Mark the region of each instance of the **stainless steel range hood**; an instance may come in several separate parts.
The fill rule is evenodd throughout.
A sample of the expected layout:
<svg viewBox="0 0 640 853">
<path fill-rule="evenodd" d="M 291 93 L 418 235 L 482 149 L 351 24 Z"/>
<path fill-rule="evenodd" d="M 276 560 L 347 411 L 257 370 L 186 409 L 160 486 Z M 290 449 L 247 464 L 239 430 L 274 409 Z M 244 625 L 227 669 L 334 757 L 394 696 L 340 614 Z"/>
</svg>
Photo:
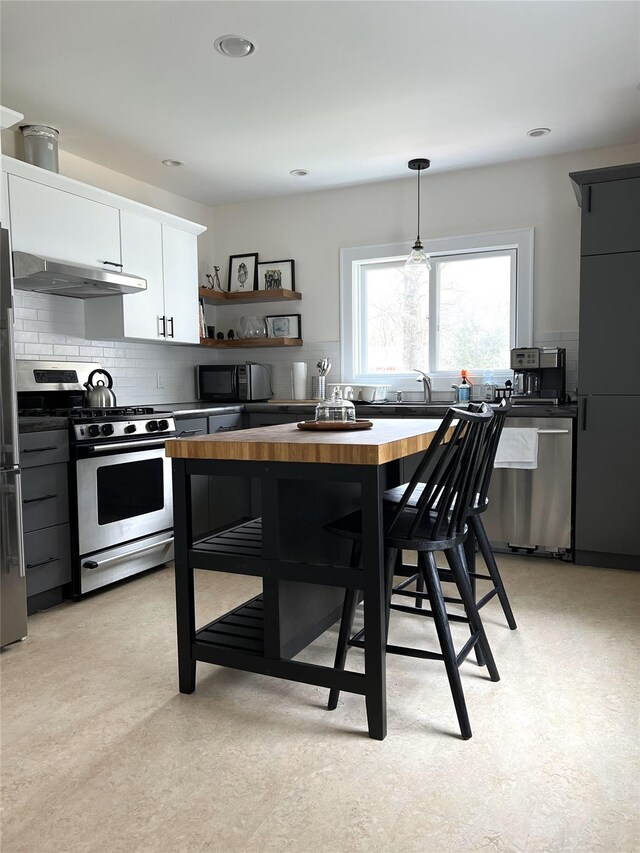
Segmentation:
<svg viewBox="0 0 640 853">
<path fill-rule="evenodd" d="M 84 299 L 142 292 L 147 289 L 147 283 L 145 279 L 135 276 L 105 269 L 82 266 L 38 256 L 26 252 L 14 251 L 13 257 L 14 286 L 22 290 L 35 291 L 69 297 Z"/>
</svg>

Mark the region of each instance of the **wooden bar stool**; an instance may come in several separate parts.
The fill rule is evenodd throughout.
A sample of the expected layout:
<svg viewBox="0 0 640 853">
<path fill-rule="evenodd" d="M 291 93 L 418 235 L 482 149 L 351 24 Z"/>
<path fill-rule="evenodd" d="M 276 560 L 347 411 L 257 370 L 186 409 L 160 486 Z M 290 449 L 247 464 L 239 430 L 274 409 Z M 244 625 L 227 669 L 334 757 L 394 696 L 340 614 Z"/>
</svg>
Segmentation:
<svg viewBox="0 0 640 853">
<path fill-rule="evenodd" d="M 465 562 L 463 545 L 467 534 L 466 516 L 477 483 L 486 441 L 486 432 L 493 419 L 492 411 L 483 405 L 481 412 L 470 412 L 453 408 L 449 410 L 416 472 L 397 503 L 386 503 L 384 508 L 385 548 L 385 577 L 387 600 L 387 630 L 388 634 L 393 578 L 397 555 L 404 549 L 417 552 L 419 572 L 425 585 L 432 611 L 420 610 L 421 615 L 433 616 L 440 646 L 440 652 L 387 644 L 386 651 L 395 654 L 444 661 L 463 739 L 471 738 L 471 730 L 458 667 L 477 645 L 492 681 L 499 681 L 499 676 L 477 608 Z M 360 596 L 359 591 L 353 590 L 346 593 L 335 659 L 336 669 L 344 669 L 348 646 L 364 646 L 366 639 L 362 630 L 351 637 L 354 612 Z M 447 614 L 434 552 L 440 550 L 445 553 L 452 579 L 456 586 L 465 611 L 465 617 Z M 352 566 L 360 563 L 359 546 L 362 539 L 361 514 L 357 511 L 326 526 L 328 531 L 353 540 Z M 471 635 L 461 650 L 456 652 L 450 630 L 450 621 L 468 622 Z M 331 690 L 328 709 L 337 707 L 339 691 Z M 423 476 L 428 477 L 425 484 L 420 483 Z M 419 485 L 421 494 L 415 497 Z"/>
<path fill-rule="evenodd" d="M 508 400 L 504 400 L 494 412 L 494 417 L 485 435 L 485 445 L 482 452 L 476 480 L 466 518 L 469 529 L 467 547 L 473 547 L 477 544 L 487 568 L 488 574 L 475 571 L 469 572 L 475 593 L 476 580 L 491 581 L 492 587 L 475 602 L 479 611 L 497 594 L 510 630 L 515 630 L 517 625 L 481 516 L 489 506 L 488 495 L 496 453 L 506 418 L 511 408 Z M 421 609 L 423 600 L 428 597 L 424 590 L 424 583 L 421 572 L 416 572 L 413 566 L 407 566 L 399 562 L 395 570 L 396 575 L 406 577 L 394 587 L 392 594 L 414 598 L 416 608 Z M 395 504 L 399 503 L 408 484 L 384 492 L 384 500 Z M 423 484 L 419 483 L 409 505 L 415 505 L 423 489 Z M 439 567 L 441 581 L 451 581 L 451 575 L 448 569 Z M 445 597 L 445 602 L 460 604 L 460 599 Z M 470 404 L 469 411 L 478 411 L 480 406 L 476 404 Z M 391 604 L 391 609 L 406 610 L 402 605 Z M 414 591 L 406 589 L 415 584 Z"/>
</svg>

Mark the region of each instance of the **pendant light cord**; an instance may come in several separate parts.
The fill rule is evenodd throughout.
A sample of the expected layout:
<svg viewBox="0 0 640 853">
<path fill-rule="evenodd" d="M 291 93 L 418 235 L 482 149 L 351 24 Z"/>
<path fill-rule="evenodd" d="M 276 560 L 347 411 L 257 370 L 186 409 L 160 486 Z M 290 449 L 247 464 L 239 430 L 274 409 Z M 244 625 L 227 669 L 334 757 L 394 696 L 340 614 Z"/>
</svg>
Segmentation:
<svg viewBox="0 0 640 853">
<path fill-rule="evenodd" d="M 417 241 L 420 241 L 420 183 L 421 169 L 418 169 L 417 172 L 418 188 L 417 186 L 417 208 L 418 206 L 417 219 L 418 230 L 417 237 Z"/>
</svg>

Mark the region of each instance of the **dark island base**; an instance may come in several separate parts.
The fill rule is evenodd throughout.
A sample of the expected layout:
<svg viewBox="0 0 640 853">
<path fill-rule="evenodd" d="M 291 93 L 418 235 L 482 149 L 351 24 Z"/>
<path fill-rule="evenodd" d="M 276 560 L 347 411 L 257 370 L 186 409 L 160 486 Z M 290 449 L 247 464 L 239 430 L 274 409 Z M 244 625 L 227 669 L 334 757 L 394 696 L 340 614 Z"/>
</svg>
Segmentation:
<svg viewBox="0 0 640 853">
<path fill-rule="evenodd" d="M 389 471 L 361 466 L 273 464 L 266 468 L 256 463 L 232 463 L 238 476 L 261 476 L 262 517 L 190 543 L 183 526 L 191 514 L 188 474 L 228 473 L 230 465 L 223 462 L 174 460 L 174 500 L 187 511 L 176 518 L 176 599 L 178 615 L 180 692 L 194 692 L 196 661 L 200 661 L 339 690 L 365 695 L 370 737 L 382 740 L 386 734 L 386 714 L 383 689 L 384 653 L 383 634 L 371 628 L 373 636 L 380 633 L 380 648 L 367 651 L 371 662 L 369 674 L 334 670 L 332 660 L 321 666 L 292 659 L 340 618 L 346 588 L 369 590 L 369 606 L 381 628 L 382 586 L 377 567 L 374 572 L 350 567 L 351 542 L 324 532 L 325 524 L 363 505 L 378 518 L 381 490 L 386 487 Z M 263 592 L 196 630 L 195 621 L 193 574 L 195 568 L 263 577 Z M 371 546 L 368 565 L 376 567 L 375 546 Z M 397 465 L 388 466 L 397 476 Z"/>
</svg>

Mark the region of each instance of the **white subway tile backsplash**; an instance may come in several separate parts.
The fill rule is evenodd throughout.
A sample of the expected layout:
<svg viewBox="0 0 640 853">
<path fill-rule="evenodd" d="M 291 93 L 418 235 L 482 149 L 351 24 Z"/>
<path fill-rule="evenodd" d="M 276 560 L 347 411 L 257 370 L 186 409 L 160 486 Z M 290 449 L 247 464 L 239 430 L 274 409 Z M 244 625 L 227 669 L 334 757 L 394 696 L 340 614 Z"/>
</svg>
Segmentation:
<svg viewBox="0 0 640 853">
<path fill-rule="evenodd" d="M 39 333 L 39 339 L 40 343 L 51 344 L 67 344 L 67 336 L 63 334 L 47 333 Z"/>
<path fill-rule="evenodd" d="M 53 344 L 43 344 L 35 342 L 23 343 L 25 355 L 29 358 L 39 358 L 44 357 L 50 360 L 53 355 Z M 61 357 L 60 361 L 65 361 L 67 360 Z"/>
<path fill-rule="evenodd" d="M 16 329 L 14 333 L 14 338 L 16 342 L 22 342 L 26 344 L 31 343 L 36 344 L 39 342 L 39 338 L 38 333 L 34 331 Z"/>
<path fill-rule="evenodd" d="M 16 296 L 15 327 L 16 354 L 19 358 L 91 361 L 98 361 L 112 373 L 118 402 L 124 405 L 147 403 L 157 405 L 166 402 L 189 402 L 195 399 L 195 366 L 201 363 L 231 363 L 252 360 L 271 365 L 274 395 L 278 399 L 291 399 L 291 364 L 300 361 L 307 363 L 307 394 L 311 394 L 311 378 L 317 374 L 317 362 L 326 355 L 332 363 L 329 381 L 341 381 L 340 341 L 313 342 L 298 348 L 243 350 L 214 350 L 190 346 L 119 341 L 90 341 L 84 338 L 84 305 L 83 301 L 45 295 L 17 292 Z M 572 330 L 538 331 L 534 336 L 534 346 L 561 345 L 567 349 L 567 389 L 571 394 L 577 383 L 578 332 Z M 157 389 L 157 373 L 161 369 L 165 388 Z"/>
<path fill-rule="evenodd" d="M 79 347 L 75 346 L 61 345 L 53 345 L 53 352 L 55 356 L 79 356 Z"/>
</svg>

